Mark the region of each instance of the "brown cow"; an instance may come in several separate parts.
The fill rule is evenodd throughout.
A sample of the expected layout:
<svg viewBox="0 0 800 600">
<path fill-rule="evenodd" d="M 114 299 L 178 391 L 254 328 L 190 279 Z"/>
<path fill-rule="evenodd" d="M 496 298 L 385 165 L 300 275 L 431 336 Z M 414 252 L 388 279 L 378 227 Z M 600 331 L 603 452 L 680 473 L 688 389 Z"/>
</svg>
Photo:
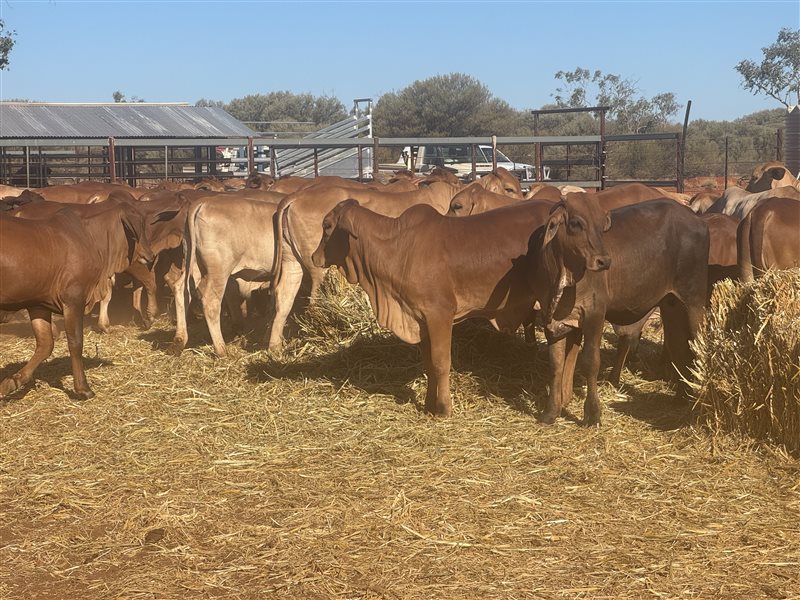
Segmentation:
<svg viewBox="0 0 800 600">
<path fill-rule="evenodd" d="M 52 202 L 83 204 L 91 204 L 101 202 L 107 199 L 110 194 L 115 191 L 124 191 L 136 198 L 149 191 L 143 188 L 132 188 L 123 184 L 114 184 L 88 181 L 74 184 L 59 185 L 41 188 L 36 191 L 46 200 Z"/>
<path fill-rule="evenodd" d="M 18 196 L 28 188 L 21 187 L 17 187 L 0 184 L 0 198 L 14 197 Z"/>
<path fill-rule="evenodd" d="M 467 216 L 473 214 L 477 214 L 519 202 L 520 200 L 504 194 L 500 194 L 489 191 L 476 182 L 469 185 L 454 196 L 450 202 L 449 208 L 447 214 L 451 216 Z"/>
<path fill-rule="evenodd" d="M 664 197 L 662 192 L 656 189 L 640 183 L 630 183 L 616 186 L 600 191 L 592 195 L 600 204 L 601 208 L 607 211 L 626 206 Z M 565 194 L 565 197 L 586 198 L 588 194 L 578 193 Z"/>
<path fill-rule="evenodd" d="M 746 282 L 751 282 L 768 269 L 786 269 L 800 267 L 800 202 L 785 198 L 770 198 L 762 201 L 741 221 L 737 234 L 738 260 L 741 279 Z"/>
<path fill-rule="evenodd" d="M 688 209 L 670 200 L 654 200 L 606 212 L 591 195 L 579 202 L 570 194 L 563 203 L 555 205 L 545 227 L 533 237 L 529 256 L 533 289 L 543 312 L 553 374 L 547 408 L 540 418 L 543 423 L 553 423 L 571 399 L 575 365 L 582 337 L 586 345 L 587 393 L 584 408 L 584 424 L 600 424 L 601 410 L 597 392 L 597 379 L 600 363 L 600 343 L 605 319 L 616 325 L 630 325 L 640 320 L 656 306 L 660 308 L 668 351 L 679 372 L 686 377 L 690 356 L 689 343 L 698 329 L 705 305 L 709 240 L 707 225 Z"/>
<path fill-rule="evenodd" d="M 0 310 L 13 311 L 25 308 L 28 312 L 36 342 L 36 349 L 31 359 L 16 373 L 0 382 L 0 397 L 10 394 L 30 381 L 38 365 L 52 353 L 54 344 L 51 326 L 52 312 L 63 314 L 72 370 L 74 390 L 79 399 L 88 399 L 95 396 L 86 379 L 82 360 L 83 338 L 83 315 L 98 299 L 97 288 L 102 286 L 106 278 L 99 253 L 79 218 L 70 209 L 64 209 L 53 216 L 34 222 L 0 214 L 0 238 L 3 242 L 0 257 Z M 87 224 L 100 217 L 84 219 Z"/>
<path fill-rule="evenodd" d="M 800 181 L 792 175 L 783 163 L 775 161 L 761 164 L 755 167 L 746 188 L 747 192 L 757 192 L 784 187 L 792 187 L 800 192 Z"/>
<path fill-rule="evenodd" d="M 113 279 L 115 275 L 128 269 L 133 262 L 142 262 L 149 265 L 153 260 L 153 255 L 148 242 L 143 214 L 139 210 L 135 203 L 113 197 L 100 204 L 94 205 L 75 204 L 68 206 L 82 221 L 89 242 L 100 257 L 102 274 L 105 279 L 98 283 L 100 307 L 98 322 L 98 329 L 103 332 L 107 332 L 109 327 L 108 308 L 112 293 Z M 63 204 L 47 202 L 24 205 L 15 211 L 14 215 L 24 219 L 35 220 L 49 218 L 64 208 Z"/>
<path fill-rule="evenodd" d="M 319 240 L 321 222 L 326 214 L 341 201 L 352 198 L 373 211 L 389 216 L 398 216 L 409 207 L 418 204 L 428 204 L 444 215 L 451 199 L 460 187 L 440 181 L 435 183 L 412 192 L 390 193 L 367 189 L 360 190 L 336 187 L 314 186 L 286 197 L 280 204 L 276 218 L 276 274 L 274 280 L 274 290 L 275 312 L 270 332 L 269 348 L 276 351 L 282 347 L 284 326 L 293 306 L 302 282 L 306 280 L 310 285 L 309 297 L 313 298 L 324 276 L 324 270 L 315 266 L 311 258 Z"/>
<path fill-rule="evenodd" d="M 519 200 L 524 199 L 519 179 L 506 169 L 502 167 L 497 167 L 497 169 L 481 176 L 477 181 L 480 185 L 489 191 L 506 195 Z"/>
<path fill-rule="evenodd" d="M 324 218 L 322 239 L 313 254 L 314 265 L 320 268 L 337 265 L 349 282 L 359 284 L 367 294 L 378 322 L 407 343 L 419 343 L 428 380 L 425 410 L 437 415 L 448 416 L 452 414 L 449 380 L 453 323 L 474 317 L 487 318 L 502 331 L 515 332 L 521 323 L 530 318 L 533 302 L 524 258 L 531 233 L 546 221 L 551 203 L 534 201 L 519 203 L 479 215 L 456 219 L 443 216 L 428 205 L 413 206 L 396 218 L 386 217 L 360 206 L 352 199 L 336 205 Z"/>
</svg>

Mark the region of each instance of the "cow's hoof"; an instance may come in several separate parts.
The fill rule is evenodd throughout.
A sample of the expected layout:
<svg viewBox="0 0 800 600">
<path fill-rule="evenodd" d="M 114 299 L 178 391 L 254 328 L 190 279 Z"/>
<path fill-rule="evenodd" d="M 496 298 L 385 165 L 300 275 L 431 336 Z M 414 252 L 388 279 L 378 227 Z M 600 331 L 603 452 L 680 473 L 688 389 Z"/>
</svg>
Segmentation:
<svg viewBox="0 0 800 600">
<path fill-rule="evenodd" d="M 76 397 L 80 400 L 88 400 L 95 397 L 95 393 L 90 389 L 85 390 L 80 391 L 76 390 L 75 393 Z"/>
<path fill-rule="evenodd" d="M 547 412 L 540 414 L 537 420 L 541 424 L 546 425 L 550 425 L 554 424 L 556 420 L 558 415 L 556 413 Z"/>
<path fill-rule="evenodd" d="M 97 332 L 104 334 L 108 334 L 110 332 L 110 328 L 108 326 L 104 326 L 98 325 L 96 328 Z"/>
<path fill-rule="evenodd" d="M 589 414 L 584 417 L 583 423 L 582 421 L 583 426 L 588 427 L 599 427 L 601 424 L 601 420 L 600 415 Z"/>
<path fill-rule="evenodd" d="M 142 327 L 141 325 L 142 330 L 149 330 L 152 326 L 154 321 L 152 320 L 144 320 L 142 323 Z"/>
<path fill-rule="evenodd" d="M 0 398 L 8 395 L 15 391 L 20 387 L 13 377 L 10 377 L 0 381 Z"/>
<path fill-rule="evenodd" d="M 167 354 L 175 356 L 179 356 L 184 349 L 186 344 L 184 341 L 179 341 L 177 340 L 167 346 L 166 351 Z"/>
</svg>

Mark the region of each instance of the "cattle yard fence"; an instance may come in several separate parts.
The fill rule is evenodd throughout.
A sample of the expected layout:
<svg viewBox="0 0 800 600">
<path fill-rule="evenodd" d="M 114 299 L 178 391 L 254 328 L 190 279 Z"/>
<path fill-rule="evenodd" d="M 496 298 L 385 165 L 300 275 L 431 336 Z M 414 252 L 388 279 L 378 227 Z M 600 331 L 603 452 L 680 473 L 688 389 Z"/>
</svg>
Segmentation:
<svg viewBox="0 0 800 600">
<path fill-rule="evenodd" d="M 6 184 L 27 187 L 89 180 L 124 181 L 132 185 L 168 180 L 195 181 L 208 177 L 244 176 L 256 170 L 268 172 L 274 176 L 294 174 L 292 170 L 281 169 L 281 156 L 298 156 L 304 150 L 301 175 L 318 175 L 324 166 L 324 158 L 332 151 L 348 152 L 354 161 L 352 177 L 361 180 L 380 177 L 382 173 L 403 168 L 403 164 L 379 162 L 379 157 L 395 153 L 398 157 L 404 147 L 431 145 L 466 145 L 472 149 L 472 175 L 476 174 L 476 147 L 491 146 L 493 169 L 497 164 L 497 147 L 532 147 L 536 177 L 523 185 L 543 180 L 543 167 L 548 166 L 555 175 L 549 182 L 599 189 L 633 181 L 684 190 L 683 137 L 681 133 L 609 135 L 602 129 L 598 134 L 577 136 L 498 136 L 431 138 L 388 138 L 372 137 L 276 139 L 272 137 L 224 138 L 123 139 L 107 138 L 66 140 L 62 139 L 0 139 L 0 181 Z M 652 179 L 639 179 L 631 177 L 609 177 L 609 148 L 620 150 L 631 143 L 635 149 L 642 143 L 659 143 L 660 172 L 667 177 Z M 231 174 L 232 158 L 223 156 L 222 149 L 242 148 L 243 157 L 238 160 L 247 168 Z"/>
</svg>

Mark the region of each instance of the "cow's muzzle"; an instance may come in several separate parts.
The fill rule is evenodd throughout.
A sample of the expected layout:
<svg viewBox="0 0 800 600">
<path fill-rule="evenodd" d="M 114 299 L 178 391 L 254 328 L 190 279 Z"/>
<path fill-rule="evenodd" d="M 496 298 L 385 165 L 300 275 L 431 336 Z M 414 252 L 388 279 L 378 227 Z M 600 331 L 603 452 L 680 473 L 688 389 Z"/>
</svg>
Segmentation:
<svg viewBox="0 0 800 600">
<path fill-rule="evenodd" d="M 588 269 L 595 271 L 599 271 L 608 270 L 610 266 L 611 262 L 611 258 L 606 255 L 603 255 L 594 257 Z"/>
</svg>

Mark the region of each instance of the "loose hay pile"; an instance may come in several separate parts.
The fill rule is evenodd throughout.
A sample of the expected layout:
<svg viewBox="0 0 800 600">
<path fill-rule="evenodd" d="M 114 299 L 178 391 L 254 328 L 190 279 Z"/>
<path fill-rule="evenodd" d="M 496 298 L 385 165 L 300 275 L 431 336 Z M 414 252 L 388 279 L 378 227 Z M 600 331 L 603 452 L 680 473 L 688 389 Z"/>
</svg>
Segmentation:
<svg viewBox="0 0 800 600">
<path fill-rule="evenodd" d="M 688 425 L 690 406 L 672 401 L 672 392 L 652 377 L 661 347 L 650 338 L 641 343 L 641 372 L 623 374 L 624 392 L 601 386 L 606 418 L 601 429 L 584 429 L 568 418 L 551 427 L 537 427 L 534 417 L 546 393 L 546 351 L 469 322 L 455 328 L 453 385 L 455 417 L 445 420 L 426 417 L 419 411 L 425 383 L 417 350 L 378 330 L 359 290 L 334 279 L 326 283 L 326 296 L 306 315 L 301 336 L 278 358 L 263 351 L 264 327 L 230 345 L 230 359 L 213 359 L 202 325 L 191 324 L 193 347 L 177 358 L 163 354 L 173 332 L 164 317 L 150 333 L 117 324 L 109 336 L 87 332 L 87 373 L 98 397 L 74 403 L 62 389 L 71 385 L 65 340 L 60 340 L 33 388 L 0 404 L 0 598 L 6 599 L 377 598 L 790 598 L 800 595 L 800 470 L 796 461 L 769 446 L 757 448 L 725 435 L 715 437 Z M 12 335 L 0 327 L 1 377 L 29 356 L 33 342 Z M 578 381 L 574 410 L 578 419 L 584 392 Z M 612 362 L 613 349 L 603 348 L 604 368 Z"/>
<path fill-rule="evenodd" d="M 716 428 L 744 433 L 760 440 L 769 440 L 783 444 L 793 453 L 800 453 L 800 269 L 785 271 L 772 271 L 753 283 L 742 285 L 727 280 L 716 287 L 705 326 L 694 345 L 697 356 L 697 407 L 701 418 Z"/>
</svg>

